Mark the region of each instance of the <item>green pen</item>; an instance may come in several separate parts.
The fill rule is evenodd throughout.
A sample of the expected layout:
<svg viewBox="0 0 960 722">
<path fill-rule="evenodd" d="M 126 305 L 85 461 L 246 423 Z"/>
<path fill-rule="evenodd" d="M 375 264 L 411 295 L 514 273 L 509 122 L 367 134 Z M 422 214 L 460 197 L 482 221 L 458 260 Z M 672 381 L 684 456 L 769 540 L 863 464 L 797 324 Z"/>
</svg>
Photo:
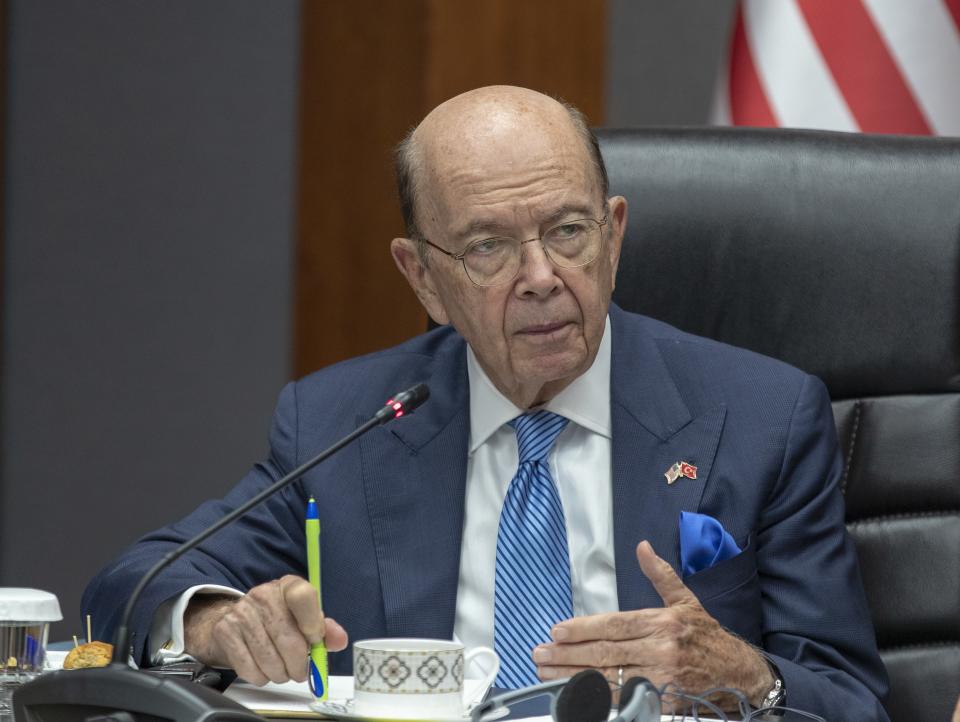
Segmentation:
<svg viewBox="0 0 960 722">
<path fill-rule="evenodd" d="M 316 502 L 314 498 L 310 497 L 308 502 L 305 525 L 307 554 L 308 579 L 310 583 L 316 590 L 321 609 L 322 605 L 320 565 L 320 524 Z M 316 698 L 323 700 L 328 699 L 328 666 L 326 643 L 322 641 L 311 645 L 308 676 L 311 690 Z"/>
</svg>

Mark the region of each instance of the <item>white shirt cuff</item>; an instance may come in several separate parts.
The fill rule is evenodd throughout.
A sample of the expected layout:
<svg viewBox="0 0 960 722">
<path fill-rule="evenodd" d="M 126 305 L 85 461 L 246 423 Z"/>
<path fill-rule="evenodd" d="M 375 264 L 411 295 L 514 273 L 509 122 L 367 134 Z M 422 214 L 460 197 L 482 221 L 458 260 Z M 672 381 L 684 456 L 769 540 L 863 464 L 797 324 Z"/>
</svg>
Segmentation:
<svg viewBox="0 0 960 722">
<path fill-rule="evenodd" d="M 191 598 L 196 594 L 215 594 L 242 597 L 243 593 L 229 587 L 218 585 L 197 585 L 188 589 L 179 596 L 166 601 L 156 611 L 150 633 L 150 658 L 153 664 L 158 665 L 181 661 L 194 660 L 191 656 L 185 653 L 184 614 Z"/>
</svg>

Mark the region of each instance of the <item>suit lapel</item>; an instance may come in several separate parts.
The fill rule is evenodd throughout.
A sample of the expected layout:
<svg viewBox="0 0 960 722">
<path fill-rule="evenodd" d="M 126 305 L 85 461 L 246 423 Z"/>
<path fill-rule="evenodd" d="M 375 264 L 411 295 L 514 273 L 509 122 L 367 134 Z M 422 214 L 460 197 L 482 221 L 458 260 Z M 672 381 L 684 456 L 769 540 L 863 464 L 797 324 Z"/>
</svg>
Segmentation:
<svg viewBox="0 0 960 722">
<path fill-rule="evenodd" d="M 469 431 L 469 391 L 463 342 L 453 351 L 437 359 L 435 369 L 427 381 L 431 391 L 430 401 L 414 414 L 372 432 L 361 440 L 362 473 L 381 582 L 387 635 L 452 638 L 454 624 L 464 509 L 464 500 Z"/>
<path fill-rule="evenodd" d="M 685 403 L 654 339 L 637 323 L 630 323 L 623 312 L 612 306 L 610 311 L 612 332 L 611 394 L 613 509 L 615 557 L 619 603 L 621 610 L 663 606 L 661 599 L 640 571 L 635 556 L 636 544 L 647 539 L 658 554 L 675 568 L 679 569 L 679 514 L 681 510 L 696 511 L 712 466 L 724 420 L 725 408 L 721 406 L 706 410 L 694 417 Z M 697 467 L 695 479 L 681 477 L 669 485 L 664 473 L 676 462 L 687 462 Z"/>
</svg>

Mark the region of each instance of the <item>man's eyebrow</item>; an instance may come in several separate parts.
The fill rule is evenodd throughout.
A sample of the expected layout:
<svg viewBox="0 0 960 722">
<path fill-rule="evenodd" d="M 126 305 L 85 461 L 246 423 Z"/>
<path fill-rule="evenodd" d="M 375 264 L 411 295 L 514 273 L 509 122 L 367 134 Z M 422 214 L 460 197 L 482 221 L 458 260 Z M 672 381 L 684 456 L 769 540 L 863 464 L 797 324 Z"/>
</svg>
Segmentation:
<svg viewBox="0 0 960 722">
<path fill-rule="evenodd" d="M 467 239 L 482 235 L 501 235 L 506 233 L 506 226 L 496 221 L 490 220 L 474 220 L 456 232 L 454 236 L 458 239 Z"/>
<path fill-rule="evenodd" d="M 549 225 L 562 221 L 564 219 L 574 220 L 586 218 L 593 218 L 596 211 L 595 208 L 587 204 L 570 204 L 559 208 L 555 211 L 544 218 L 543 223 Z"/>
<path fill-rule="evenodd" d="M 479 219 L 471 222 L 455 233 L 455 238 L 462 240 L 483 236 L 511 235 L 509 225 L 491 219 Z M 585 203 L 576 203 L 561 206 L 544 216 L 540 223 L 542 228 L 549 227 L 566 219 L 573 219 L 592 218 L 596 212 L 595 208 Z"/>
</svg>

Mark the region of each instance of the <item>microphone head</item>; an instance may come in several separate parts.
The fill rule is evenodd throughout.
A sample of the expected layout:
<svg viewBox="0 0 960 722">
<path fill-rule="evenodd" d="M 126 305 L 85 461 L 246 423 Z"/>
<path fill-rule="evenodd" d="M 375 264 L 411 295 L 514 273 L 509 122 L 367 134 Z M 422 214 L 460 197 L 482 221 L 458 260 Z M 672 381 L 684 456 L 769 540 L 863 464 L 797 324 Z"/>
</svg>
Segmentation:
<svg viewBox="0 0 960 722">
<path fill-rule="evenodd" d="M 660 718 L 661 708 L 659 694 L 653 684 L 645 678 L 639 676 L 628 679 L 620 689 L 619 713 L 615 720 L 623 720 L 623 722 L 655 722 Z"/>
<path fill-rule="evenodd" d="M 397 400 L 403 405 L 403 411 L 408 414 L 413 411 L 421 405 L 428 399 L 430 394 L 428 386 L 423 383 L 418 383 L 397 396 Z"/>
<path fill-rule="evenodd" d="M 619 704 L 618 708 L 622 710 L 628 705 L 639 685 L 648 681 L 644 678 L 640 677 L 631 677 L 623 684 L 620 691 Z"/>
<path fill-rule="evenodd" d="M 591 669 L 582 671 L 573 676 L 553 702 L 553 719 L 557 722 L 603 722 L 609 718 L 611 704 L 611 695 L 608 682 L 599 671 Z"/>
<path fill-rule="evenodd" d="M 393 396 L 386 403 L 377 413 L 374 418 L 381 424 L 411 413 L 428 399 L 430 394 L 428 386 L 423 383 L 419 383 L 414 386 Z"/>
</svg>

